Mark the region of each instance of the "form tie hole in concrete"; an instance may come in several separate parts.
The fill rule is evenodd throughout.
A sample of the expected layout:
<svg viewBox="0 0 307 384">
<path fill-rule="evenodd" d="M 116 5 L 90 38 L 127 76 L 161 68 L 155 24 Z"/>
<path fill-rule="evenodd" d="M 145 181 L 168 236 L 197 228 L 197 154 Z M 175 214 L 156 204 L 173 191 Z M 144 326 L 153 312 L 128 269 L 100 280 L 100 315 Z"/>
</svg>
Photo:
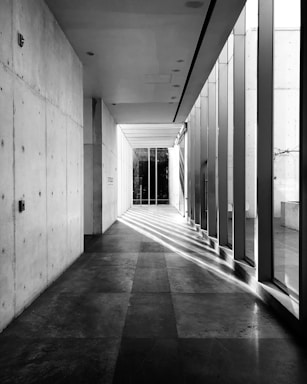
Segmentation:
<svg viewBox="0 0 307 384">
<path fill-rule="evenodd" d="M 4 140 L 2 138 L 1 143 L 2 148 L 4 145 Z"/>
<path fill-rule="evenodd" d="M 26 147 L 22 146 L 22 152 L 25 152 L 25 148 Z"/>
<path fill-rule="evenodd" d="M 26 243 L 26 239 L 24 237 L 23 243 Z"/>
<path fill-rule="evenodd" d="M 5 248 L 2 248 L 2 254 L 6 253 L 5 252 Z"/>
<path fill-rule="evenodd" d="M 5 196 L 6 195 L 2 194 L 2 200 L 4 200 Z"/>
<path fill-rule="evenodd" d="M 3 309 L 5 306 L 5 302 L 3 302 L 2 305 Z"/>
<path fill-rule="evenodd" d="M 41 192 L 39 190 L 39 195 L 41 198 Z"/>
</svg>

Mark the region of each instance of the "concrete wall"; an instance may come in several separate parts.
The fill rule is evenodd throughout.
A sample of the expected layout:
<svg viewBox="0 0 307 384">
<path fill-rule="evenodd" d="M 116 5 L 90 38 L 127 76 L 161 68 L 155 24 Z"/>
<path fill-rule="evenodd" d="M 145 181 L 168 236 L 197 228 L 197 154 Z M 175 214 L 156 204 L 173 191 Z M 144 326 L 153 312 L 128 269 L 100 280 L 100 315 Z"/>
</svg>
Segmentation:
<svg viewBox="0 0 307 384">
<path fill-rule="evenodd" d="M 169 197 L 170 205 L 174 206 L 178 211 L 179 209 L 179 200 L 180 186 L 179 163 L 179 145 L 175 145 L 173 148 L 169 148 Z"/>
<path fill-rule="evenodd" d="M 130 208 L 132 204 L 132 196 L 133 188 L 132 190 L 133 172 L 133 152 L 131 147 L 123 133 L 119 125 L 117 127 L 117 139 L 118 171 L 118 216 L 120 216 Z"/>
<path fill-rule="evenodd" d="M 114 222 L 117 218 L 117 131 L 116 124 L 112 116 L 106 106 L 102 102 L 102 231 L 105 232 Z"/>
<path fill-rule="evenodd" d="M 114 222 L 117 218 L 118 203 L 117 188 L 117 129 L 115 121 L 107 108 L 101 99 L 85 99 L 84 102 L 84 226 L 85 234 L 97 234 L 105 232 Z"/>
<path fill-rule="evenodd" d="M 83 252 L 83 163 L 83 107 L 82 66 L 56 21 L 44 2 L 39 0 L 2 0 L 0 4 L 0 193 L 0 331 L 56 278 L 59 274 Z M 17 43 L 17 30 L 23 34 L 25 41 L 22 49 Z M 20 199 L 25 200 L 25 211 L 20 214 L 17 203 Z"/>
<path fill-rule="evenodd" d="M 102 234 L 102 128 L 101 124 L 102 116 L 102 103 L 101 99 L 86 98 L 84 101 L 84 208 L 85 212 L 84 219 L 84 226 L 85 234 Z"/>
</svg>

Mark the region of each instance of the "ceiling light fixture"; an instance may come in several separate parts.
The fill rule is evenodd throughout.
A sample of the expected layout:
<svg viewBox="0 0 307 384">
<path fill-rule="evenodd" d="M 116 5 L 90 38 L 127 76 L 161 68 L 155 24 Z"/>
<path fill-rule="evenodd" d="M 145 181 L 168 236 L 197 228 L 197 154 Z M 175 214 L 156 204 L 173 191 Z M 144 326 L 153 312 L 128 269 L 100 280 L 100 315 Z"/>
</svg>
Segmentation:
<svg viewBox="0 0 307 384">
<path fill-rule="evenodd" d="M 186 7 L 191 8 L 198 9 L 196 8 L 201 8 L 204 4 L 204 2 L 202 1 L 187 1 L 185 4 Z"/>
</svg>

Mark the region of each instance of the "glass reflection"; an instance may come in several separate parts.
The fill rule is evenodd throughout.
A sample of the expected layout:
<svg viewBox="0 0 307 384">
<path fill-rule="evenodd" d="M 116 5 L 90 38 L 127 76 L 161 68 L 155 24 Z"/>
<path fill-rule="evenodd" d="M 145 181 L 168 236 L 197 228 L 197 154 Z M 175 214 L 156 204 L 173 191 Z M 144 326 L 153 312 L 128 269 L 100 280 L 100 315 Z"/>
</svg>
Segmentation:
<svg viewBox="0 0 307 384">
<path fill-rule="evenodd" d="M 300 0 L 280 0 L 275 2 L 274 17 L 274 127 L 273 171 L 274 175 L 274 216 L 273 220 L 274 240 L 274 279 L 281 287 L 294 296 L 298 296 L 299 277 L 298 273 L 299 257 L 299 87 L 300 53 Z"/>
</svg>

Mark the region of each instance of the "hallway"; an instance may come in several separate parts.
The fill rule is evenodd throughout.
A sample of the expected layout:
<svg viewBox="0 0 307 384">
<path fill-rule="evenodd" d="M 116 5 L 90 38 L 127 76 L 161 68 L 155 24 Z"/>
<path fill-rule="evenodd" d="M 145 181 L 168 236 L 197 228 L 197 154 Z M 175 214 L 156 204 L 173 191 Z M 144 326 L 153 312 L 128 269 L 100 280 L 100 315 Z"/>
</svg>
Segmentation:
<svg viewBox="0 0 307 384">
<path fill-rule="evenodd" d="M 206 251 L 206 244 L 198 239 L 198 235 L 172 207 L 133 207 L 102 236 L 93 236 L 86 238 L 85 253 L 18 318 L 0 335 L 0 383 L 219 383 L 305 383 L 307 379 L 307 363 L 306 352 L 251 293 L 238 283 L 231 282 L 201 267 L 183 256 L 197 257 L 200 248 L 204 258 L 211 259 L 210 250 Z M 175 246 L 167 232 L 176 234 L 180 255 L 169 248 Z M 154 231 L 151 235 L 163 238 L 163 244 L 144 234 L 146 227 Z M 156 228 L 162 229 L 160 236 Z"/>
</svg>

